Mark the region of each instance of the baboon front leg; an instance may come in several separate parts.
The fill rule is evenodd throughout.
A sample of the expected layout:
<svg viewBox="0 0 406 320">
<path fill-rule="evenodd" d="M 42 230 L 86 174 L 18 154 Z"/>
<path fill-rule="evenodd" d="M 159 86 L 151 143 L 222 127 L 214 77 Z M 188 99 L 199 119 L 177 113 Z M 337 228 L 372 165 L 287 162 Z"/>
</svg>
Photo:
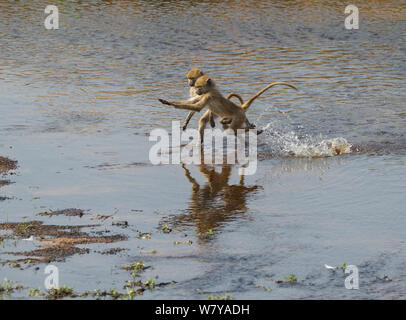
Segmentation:
<svg viewBox="0 0 406 320">
<path fill-rule="evenodd" d="M 172 101 L 168 101 L 163 99 L 158 99 L 161 103 L 167 105 L 172 106 L 178 109 L 182 109 L 196 112 L 200 112 L 204 107 L 205 103 L 206 105 L 207 98 L 204 98 L 193 104 L 188 103 L 184 103 Z"/>
<path fill-rule="evenodd" d="M 183 131 L 186 130 L 188 124 L 195 113 L 196 112 L 190 111 L 192 112 L 189 112 L 184 122 L 182 129 Z M 209 121 L 212 128 L 216 127 L 215 126 L 215 119 L 216 117 L 212 112 L 208 111 L 209 115 Z"/>
<path fill-rule="evenodd" d="M 185 119 L 182 129 L 183 131 L 186 130 L 188 124 L 195 113 L 196 112 L 191 111 L 191 113 L 190 111 Z"/>
</svg>

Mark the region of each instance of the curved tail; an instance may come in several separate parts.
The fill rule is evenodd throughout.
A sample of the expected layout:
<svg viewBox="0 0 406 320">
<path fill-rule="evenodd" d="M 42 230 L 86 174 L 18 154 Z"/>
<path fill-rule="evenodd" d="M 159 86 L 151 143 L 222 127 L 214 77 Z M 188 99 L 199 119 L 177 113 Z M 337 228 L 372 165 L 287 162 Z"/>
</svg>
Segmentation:
<svg viewBox="0 0 406 320">
<path fill-rule="evenodd" d="M 229 93 L 226 97 L 226 99 L 230 100 L 232 97 L 236 97 L 240 102 L 241 106 L 243 104 L 243 100 L 241 96 L 239 94 L 233 93 Z"/>
<path fill-rule="evenodd" d="M 296 87 L 288 83 L 284 82 L 274 82 L 265 87 L 264 88 L 254 95 L 241 106 L 241 108 L 245 111 L 249 108 L 253 101 L 257 98 L 263 93 L 267 90 L 276 85 L 283 85 L 288 86 L 296 90 L 298 90 Z"/>
</svg>

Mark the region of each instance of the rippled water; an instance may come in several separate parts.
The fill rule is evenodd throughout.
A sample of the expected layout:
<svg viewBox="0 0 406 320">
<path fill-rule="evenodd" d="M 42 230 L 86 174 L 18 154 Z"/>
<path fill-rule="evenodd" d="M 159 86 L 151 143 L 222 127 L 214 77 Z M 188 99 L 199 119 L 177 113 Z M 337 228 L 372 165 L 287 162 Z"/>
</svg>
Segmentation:
<svg viewBox="0 0 406 320">
<path fill-rule="evenodd" d="M 89 209 L 92 214 L 113 214 L 129 222 L 128 241 L 119 245 L 128 249 L 123 255 L 108 257 L 95 254 L 72 257 L 60 265 L 63 282 L 82 289 L 88 289 L 88 283 L 104 289 L 119 285 L 125 276 L 117 271 L 110 274 L 110 268 L 141 258 L 154 267 L 147 275 L 178 283 L 174 287 L 158 289 L 143 296 L 150 298 L 204 298 L 211 294 L 229 293 L 234 298 L 405 298 L 405 231 L 406 81 L 406 1 L 368 1 L 360 4 L 360 30 L 344 30 L 344 9 L 347 3 L 342 1 L 299 1 L 96 1 L 76 2 L 54 1 L 60 12 L 60 30 L 46 30 L 43 25 L 45 15 L 43 1 L 0 2 L 0 104 L 3 115 L 0 119 L 0 155 L 19 160 L 18 175 L 12 178 L 14 183 L 0 188 L 1 195 L 14 198 L 0 202 L 2 220 L 38 219 L 34 214 L 45 209 L 74 207 Z M 149 132 L 155 128 L 171 129 L 171 120 L 182 120 L 187 113 L 162 106 L 155 98 L 184 99 L 188 93 L 185 76 L 190 67 L 199 67 L 213 77 L 223 93 L 238 92 L 245 100 L 271 81 L 286 81 L 298 86 L 299 92 L 278 86 L 256 100 L 247 113 L 250 120 L 267 131 L 259 137 L 259 165 L 257 174 L 241 179 L 233 166 L 153 166 L 148 162 Z M 194 244 L 176 247 L 172 242 L 184 238 L 179 234 L 160 234 L 148 240 L 135 239 L 133 230 L 154 231 L 163 223 L 182 228 Z M 343 276 L 332 274 L 325 265 L 356 264 L 360 270 L 360 290 L 345 290 Z M 31 271 L 19 272 L 3 266 L 0 275 L 27 282 L 36 287 L 43 283 L 43 275 Z M 302 283 L 295 286 L 279 286 L 268 279 L 277 280 L 294 273 Z M 73 219 L 53 218 L 52 223 L 78 223 Z M 141 249 L 157 249 L 156 255 L 139 254 Z M 374 279 L 387 274 L 393 281 L 382 283 Z M 330 146 L 339 146 L 344 152 L 337 157 Z M 198 116 L 194 116 L 189 127 L 197 127 Z M 209 238 L 200 236 L 212 229 L 215 234 Z M 260 286 L 273 287 L 273 292 L 263 291 Z M 142 214 L 134 214 L 133 209 L 143 210 Z"/>
</svg>

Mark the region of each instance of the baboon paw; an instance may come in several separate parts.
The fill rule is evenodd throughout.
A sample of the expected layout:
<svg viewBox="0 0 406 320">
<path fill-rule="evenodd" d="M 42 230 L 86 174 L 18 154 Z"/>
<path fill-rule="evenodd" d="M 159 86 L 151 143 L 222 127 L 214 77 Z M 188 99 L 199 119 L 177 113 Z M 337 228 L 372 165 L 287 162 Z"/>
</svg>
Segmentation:
<svg viewBox="0 0 406 320">
<path fill-rule="evenodd" d="M 169 102 L 166 100 L 158 98 L 158 99 L 162 104 L 171 105 L 170 102 Z"/>
</svg>

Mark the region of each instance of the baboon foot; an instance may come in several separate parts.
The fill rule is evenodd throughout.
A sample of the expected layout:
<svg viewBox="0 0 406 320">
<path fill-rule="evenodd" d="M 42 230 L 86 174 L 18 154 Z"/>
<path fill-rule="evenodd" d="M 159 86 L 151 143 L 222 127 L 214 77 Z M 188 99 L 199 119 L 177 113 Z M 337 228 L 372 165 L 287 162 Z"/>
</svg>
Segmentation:
<svg viewBox="0 0 406 320">
<path fill-rule="evenodd" d="M 227 118 L 222 118 L 220 121 L 221 124 L 226 125 L 231 124 L 232 120 L 233 119 Z"/>
</svg>

